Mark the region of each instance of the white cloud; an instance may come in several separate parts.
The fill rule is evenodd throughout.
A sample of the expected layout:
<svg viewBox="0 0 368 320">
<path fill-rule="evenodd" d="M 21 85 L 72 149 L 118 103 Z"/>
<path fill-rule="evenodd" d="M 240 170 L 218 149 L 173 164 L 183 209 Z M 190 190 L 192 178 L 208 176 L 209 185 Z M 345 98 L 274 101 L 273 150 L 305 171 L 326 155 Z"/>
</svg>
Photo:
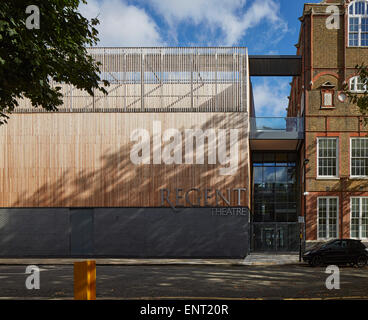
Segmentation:
<svg viewBox="0 0 368 320">
<path fill-rule="evenodd" d="M 249 7 L 245 8 L 246 0 L 144 0 L 148 3 L 164 18 L 174 32 L 178 24 L 182 22 L 191 23 L 195 25 L 201 25 L 201 36 L 208 31 L 221 30 L 222 45 L 234 45 L 243 37 L 248 30 L 262 23 L 267 22 L 271 25 L 270 32 L 278 31 L 287 32 L 287 24 L 279 15 L 279 4 L 273 0 L 255 0 L 250 3 Z"/>
<path fill-rule="evenodd" d="M 154 21 L 144 10 L 132 5 L 128 5 L 124 1 L 114 0 L 104 0 L 100 1 L 94 0 L 89 0 L 87 5 L 82 4 L 79 9 L 82 15 L 88 19 L 95 18 L 97 15 L 100 23 L 97 27 L 100 39 L 99 46 L 118 46 L 122 47 L 133 46 L 158 46 L 165 45 L 160 35 L 158 27 Z"/>
<path fill-rule="evenodd" d="M 290 93 L 290 84 L 289 86 L 290 78 L 279 79 L 281 78 L 266 78 L 261 81 L 253 81 L 253 90 L 255 110 L 256 116 L 286 116 L 286 110 L 285 110 L 288 106 L 288 101 L 289 101 L 287 97 Z"/>
<path fill-rule="evenodd" d="M 277 42 L 288 30 L 287 24 L 279 15 L 280 8 L 277 0 L 142 0 L 138 1 L 118 0 L 89 0 L 87 5 L 81 4 L 80 8 L 81 14 L 90 19 L 98 16 L 100 22 L 99 29 L 100 46 L 164 46 L 163 34 L 177 42 L 177 32 L 181 23 L 194 26 L 197 32 L 193 32 L 189 41 L 193 44 L 200 42 L 201 44 L 230 46 L 238 44 L 248 31 L 255 27 L 267 24 L 267 35 L 271 38 L 266 41 Z M 148 4 L 169 26 L 165 29 L 160 29 L 147 8 L 142 8 L 142 3 Z"/>
</svg>

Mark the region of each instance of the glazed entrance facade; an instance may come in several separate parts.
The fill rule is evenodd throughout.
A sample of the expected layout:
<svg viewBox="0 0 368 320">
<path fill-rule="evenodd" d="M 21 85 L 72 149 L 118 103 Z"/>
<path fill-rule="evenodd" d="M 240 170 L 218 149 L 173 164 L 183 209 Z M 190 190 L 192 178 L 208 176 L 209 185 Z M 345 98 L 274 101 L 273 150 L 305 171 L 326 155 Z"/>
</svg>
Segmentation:
<svg viewBox="0 0 368 320">
<path fill-rule="evenodd" d="M 294 251 L 298 250 L 298 238 L 299 234 L 298 213 L 298 195 L 299 197 L 298 178 L 297 153 L 291 152 L 256 152 L 252 153 L 253 187 L 252 193 L 253 197 L 252 216 L 252 251 Z"/>
</svg>

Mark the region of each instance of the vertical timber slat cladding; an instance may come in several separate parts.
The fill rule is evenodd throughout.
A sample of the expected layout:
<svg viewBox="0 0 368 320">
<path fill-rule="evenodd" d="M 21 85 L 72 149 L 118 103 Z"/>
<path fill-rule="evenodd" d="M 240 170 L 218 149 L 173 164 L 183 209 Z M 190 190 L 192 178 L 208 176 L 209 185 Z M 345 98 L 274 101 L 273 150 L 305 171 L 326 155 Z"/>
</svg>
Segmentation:
<svg viewBox="0 0 368 320">
<path fill-rule="evenodd" d="M 190 207 L 184 193 L 194 188 L 199 189 L 188 193 L 188 200 L 194 204 L 200 195 L 200 205 L 204 206 L 205 188 L 209 189 L 208 194 L 208 206 L 216 206 L 215 192 L 217 188 L 227 200 L 230 188 L 230 205 L 238 206 L 238 195 L 233 188 L 247 188 L 246 192 L 240 192 L 241 206 L 249 206 L 249 156 L 247 114 L 243 113 L 49 113 L 18 114 L 12 115 L 7 126 L 0 126 L 0 148 L 4 151 L 0 157 L 1 182 L 0 187 L 0 207 L 151 207 L 170 206 L 166 200 L 163 205 L 161 195 L 162 189 L 169 189 L 171 202 L 176 202 L 176 189 L 182 189 L 178 203 Z M 204 156 L 203 163 L 197 161 L 199 142 L 193 138 L 193 154 L 186 152 L 188 141 L 185 132 L 189 130 L 202 130 L 213 129 L 215 133 L 215 140 L 204 139 Z M 149 154 L 146 165 L 132 162 L 132 151 L 142 139 L 132 140 L 131 135 L 138 128 L 148 135 Z M 165 142 L 163 136 L 171 132 L 177 132 L 182 140 L 172 151 L 169 147 L 172 139 Z M 168 157 L 176 155 L 176 160 L 183 162 L 170 164 L 163 161 L 165 150 L 169 150 Z M 219 141 L 222 129 L 226 138 L 226 158 L 220 146 L 225 140 Z M 210 150 L 215 150 L 216 161 L 212 164 L 208 156 Z M 231 130 L 235 130 L 238 137 L 236 141 L 230 142 Z M 154 126 L 161 126 L 161 135 L 154 136 Z M 154 164 L 154 152 L 156 156 L 161 151 L 160 163 Z M 226 203 L 220 198 L 218 205 L 222 206 Z M 138 157 L 142 156 L 142 150 L 137 153 Z"/>
<path fill-rule="evenodd" d="M 101 79 L 110 81 L 110 86 L 106 87 L 108 96 L 96 89 L 94 98 L 86 92 L 65 83 L 52 83 L 61 87 L 64 104 L 58 108 L 62 112 L 180 112 L 184 111 L 199 112 L 212 112 L 216 110 L 216 100 L 219 111 L 230 112 L 245 111 L 241 106 L 240 96 L 247 84 L 242 82 L 243 70 L 242 66 L 247 66 L 247 48 L 235 47 L 199 48 L 88 48 L 89 54 L 97 61 L 101 63 Z M 28 99 L 21 99 L 15 112 L 46 112 L 42 108 L 34 109 Z"/>
</svg>

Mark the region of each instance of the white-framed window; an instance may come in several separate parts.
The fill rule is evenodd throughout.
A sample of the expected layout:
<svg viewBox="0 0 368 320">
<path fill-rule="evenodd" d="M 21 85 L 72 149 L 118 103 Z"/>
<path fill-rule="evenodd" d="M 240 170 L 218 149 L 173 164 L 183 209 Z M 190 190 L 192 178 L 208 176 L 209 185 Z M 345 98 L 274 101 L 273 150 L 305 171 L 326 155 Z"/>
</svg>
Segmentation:
<svg viewBox="0 0 368 320">
<path fill-rule="evenodd" d="M 361 177 L 368 178 L 368 138 L 351 138 L 351 142 L 350 144 L 351 148 L 350 153 L 350 173 L 351 177 Z"/>
<path fill-rule="evenodd" d="M 317 200 L 318 222 L 317 220 L 318 230 L 318 239 L 331 239 L 338 238 L 338 197 L 318 197 Z"/>
<path fill-rule="evenodd" d="M 368 46 L 368 1 L 364 1 L 360 0 L 361 1 L 356 1 L 352 2 L 349 6 L 349 46 L 354 47 L 363 47 Z"/>
<path fill-rule="evenodd" d="M 329 107 L 333 106 L 332 97 L 333 96 L 332 92 L 324 92 L 324 106 Z"/>
<path fill-rule="evenodd" d="M 338 138 L 317 138 L 317 177 L 325 177 L 338 178 Z"/>
<path fill-rule="evenodd" d="M 350 237 L 358 239 L 368 239 L 368 197 L 351 197 L 351 206 L 350 229 Z"/>
<path fill-rule="evenodd" d="M 363 82 L 359 76 L 355 76 L 350 79 L 350 85 L 349 87 L 351 92 L 365 92 L 367 87 Z"/>
</svg>

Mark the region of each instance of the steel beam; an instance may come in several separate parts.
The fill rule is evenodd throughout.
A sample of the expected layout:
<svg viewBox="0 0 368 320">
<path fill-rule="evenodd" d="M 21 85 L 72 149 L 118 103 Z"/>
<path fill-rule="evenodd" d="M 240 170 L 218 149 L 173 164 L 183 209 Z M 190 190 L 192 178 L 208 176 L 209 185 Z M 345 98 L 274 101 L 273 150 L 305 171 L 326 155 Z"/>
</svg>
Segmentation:
<svg viewBox="0 0 368 320">
<path fill-rule="evenodd" d="M 302 60 L 301 56 L 293 55 L 249 55 L 249 68 L 250 76 L 300 76 L 302 69 Z"/>
</svg>

